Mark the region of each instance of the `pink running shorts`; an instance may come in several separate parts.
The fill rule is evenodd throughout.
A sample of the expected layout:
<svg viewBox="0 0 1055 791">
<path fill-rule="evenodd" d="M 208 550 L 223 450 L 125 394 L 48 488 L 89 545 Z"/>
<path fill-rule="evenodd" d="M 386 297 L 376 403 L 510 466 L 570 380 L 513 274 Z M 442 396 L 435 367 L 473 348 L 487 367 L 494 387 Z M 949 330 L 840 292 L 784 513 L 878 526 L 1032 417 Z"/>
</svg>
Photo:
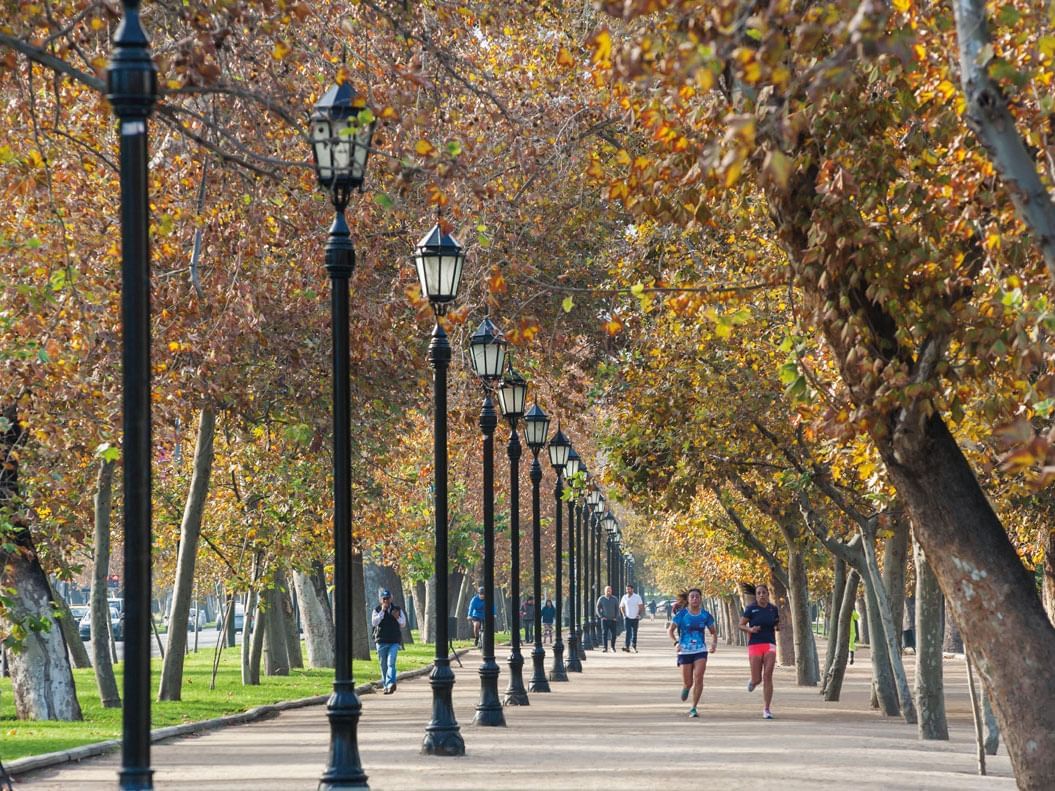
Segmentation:
<svg viewBox="0 0 1055 791">
<path fill-rule="evenodd" d="M 769 643 L 748 644 L 748 657 L 764 656 L 769 653 L 776 651 L 776 645 Z"/>
</svg>

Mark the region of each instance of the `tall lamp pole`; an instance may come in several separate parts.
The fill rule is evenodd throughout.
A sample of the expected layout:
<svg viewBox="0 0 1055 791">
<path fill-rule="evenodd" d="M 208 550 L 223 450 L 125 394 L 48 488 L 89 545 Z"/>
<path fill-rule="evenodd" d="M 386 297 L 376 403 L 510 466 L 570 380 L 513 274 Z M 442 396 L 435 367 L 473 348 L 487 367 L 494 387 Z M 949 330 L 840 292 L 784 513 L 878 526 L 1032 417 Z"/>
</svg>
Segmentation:
<svg viewBox="0 0 1055 791">
<path fill-rule="evenodd" d="M 568 593 L 569 601 L 568 658 L 565 669 L 569 672 L 582 672 L 578 638 L 576 627 L 577 587 L 577 570 L 575 516 L 575 496 L 568 499 Z M 580 455 L 572 447 L 564 468 L 565 477 L 570 483 L 573 477 L 579 473 L 583 467 Z M 570 492 L 574 495 L 574 489 Z"/>
<path fill-rule="evenodd" d="M 480 699 L 473 722 L 483 726 L 505 726 L 505 722 L 498 691 L 498 679 L 500 671 L 494 656 L 494 516 L 494 433 L 497 426 L 497 416 L 491 397 L 491 391 L 501 379 L 504 368 L 506 342 L 498 328 L 486 317 L 470 339 L 470 355 L 474 371 L 480 379 L 485 393 L 478 424 L 483 435 L 483 470 L 484 574 L 485 604 L 483 657 L 479 670 L 481 689 Z"/>
<path fill-rule="evenodd" d="M 576 543 L 578 547 L 578 558 L 576 580 L 577 601 L 576 612 L 576 632 L 578 640 L 579 657 L 582 662 L 587 660 L 586 650 L 593 648 L 588 631 L 585 627 L 587 616 L 585 610 L 585 602 L 588 591 L 588 578 L 586 570 L 589 565 L 589 553 L 588 530 L 584 531 L 584 513 L 586 509 L 585 492 L 581 492 L 576 502 Z M 589 473 L 584 463 L 581 469 L 588 481 Z"/>
<path fill-rule="evenodd" d="M 434 504 L 434 564 L 437 600 L 434 610 L 434 661 L 430 679 L 432 694 L 432 718 L 427 726 L 422 746 L 422 754 L 446 756 L 464 756 L 465 746 L 452 707 L 452 689 L 456 679 L 450 666 L 448 623 L 448 463 L 447 432 L 447 376 L 452 350 L 440 319 L 457 295 L 464 259 L 461 247 L 439 221 L 418 243 L 414 257 L 422 294 L 428 297 L 436 317 L 427 357 L 434 374 Z"/>
<path fill-rule="evenodd" d="M 527 387 L 527 381 L 510 366 L 499 390 L 499 398 L 502 412 L 509 423 L 511 432 L 507 445 L 507 453 L 510 464 L 510 516 L 511 596 L 513 603 L 511 616 L 512 636 L 511 652 L 508 661 L 510 672 L 510 681 L 505 693 L 505 705 L 529 705 L 528 695 L 524 685 L 522 671 L 524 663 L 520 642 L 520 567 L 519 552 L 520 548 L 519 515 L 519 462 L 522 452 L 516 423 L 524 415 Z"/>
<path fill-rule="evenodd" d="M 326 709 L 330 725 L 329 762 L 319 782 L 319 790 L 367 788 L 367 777 L 361 765 L 357 742 L 357 728 L 362 710 L 353 679 L 351 638 L 353 625 L 351 586 L 352 553 L 349 334 L 349 279 L 355 266 L 355 253 L 344 214 L 352 192 L 362 188 L 374 125 L 373 115 L 346 80 L 327 91 L 315 105 L 309 121 L 318 184 L 329 193 L 335 212 L 325 249 L 325 264 L 331 283 L 331 316 L 333 396 L 334 561 L 335 681 Z"/>
<path fill-rule="evenodd" d="M 542 470 L 538 458 L 540 452 L 545 445 L 550 421 L 547 415 L 535 403 L 524 417 L 525 440 L 532 453 L 533 459 L 530 474 L 532 486 L 532 542 L 533 564 L 533 591 L 535 603 L 534 622 L 534 648 L 532 652 L 533 673 L 529 683 L 530 692 L 551 692 L 545 670 L 545 652 L 542 641 L 542 630 L 541 613 L 542 605 L 541 574 L 540 505 L 540 485 L 542 477 Z"/>
<path fill-rule="evenodd" d="M 571 445 L 558 426 L 557 434 L 550 440 L 548 449 L 551 465 L 554 470 L 556 479 L 554 488 L 555 508 L 555 604 L 556 611 L 555 624 L 556 629 L 553 647 L 553 661 L 549 677 L 551 681 L 561 682 L 568 681 L 567 673 L 563 658 L 564 648 L 562 637 L 562 625 L 563 617 L 561 592 L 562 586 L 562 474 L 571 450 Z"/>
<path fill-rule="evenodd" d="M 122 261 L 121 313 L 122 333 L 123 451 L 125 606 L 125 643 L 124 708 L 122 716 L 122 762 L 119 778 L 120 789 L 153 789 L 150 761 L 150 623 L 152 516 L 151 499 L 150 266 L 147 122 L 158 96 L 157 72 L 139 16 L 139 0 L 124 0 L 124 17 L 114 36 L 114 50 L 107 71 L 107 97 L 119 122 Z"/>
</svg>

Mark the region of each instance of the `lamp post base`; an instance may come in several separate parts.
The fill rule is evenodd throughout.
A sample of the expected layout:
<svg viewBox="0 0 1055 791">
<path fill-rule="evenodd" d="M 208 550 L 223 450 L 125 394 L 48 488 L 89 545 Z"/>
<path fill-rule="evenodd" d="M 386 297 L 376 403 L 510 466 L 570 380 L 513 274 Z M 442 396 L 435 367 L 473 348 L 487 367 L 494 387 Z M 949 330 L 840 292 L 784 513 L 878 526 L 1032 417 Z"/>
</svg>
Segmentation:
<svg viewBox="0 0 1055 791">
<path fill-rule="evenodd" d="M 346 789 L 368 789 L 367 776 L 362 768 L 358 750 L 356 733 L 362 707 L 351 681 L 340 681 L 334 683 L 334 690 L 328 701 L 327 712 L 331 730 L 329 759 L 327 767 L 318 783 L 318 791 L 342 791 Z"/>
<path fill-rule="evenodd" d="M 530 704 L 527 692 L 524 686 L 522 672 L 524 660 L 517 645 L 508 659 L 508 664 L 510 672 L 510 682 L 505 692 L 504 705 L 523 706 Z"/>
<path fill-rule="evenodd" d="M 593 642 L 591 625 L 587 623 L 584 629 L 581 630 L 581 640 L 580 645 L 583 650 L 593 650 L 595 646 Z M 585 660 L 585 655 L 581 657 Z"/>
<path fill-rule="evenodd" d="M 421 752 L 427 755 L 450 756 L 460 756 L 465 754 L 465 745 L 453 712 L 452 701 L 452 689 L 455 679 L 450 667 L 450 659 L 437 659 L 430 677 L 430 685 L 433 691 L 433 717 L 426 730 Z"/>
<path fill-rule="evenodd" d="M 501 703 L 498 694 L 498 687 L 499 667 L 492 657 L 487 657 L 484 661 L 479 670 L 481 685 L 481 697 L 473 721 L 474 725 L 497 727 L 506 725 Z"/>
<path fill-rule="evenodd" d="M 585 651 L 588 646 L 586 644 L 588 640 L 588 631 L 586 632 L 580 629 L 577 633 L 578 645 L 578 658 L 582 661 L 587 661 L 587 656 Z"/>
<path fill-rule="evenodd" d="M 566 670 L 569 672 L 575 672 L 579 673 L 583 672 L 579 651 L 579 647 L 578 638 L 573 630 L 569 634 L 567 647 L 568 651 L 568 660 L 566 664 Z"/>
<path fill-rule="evenodd" d="M 533 671 L 532 677 L 529 683 L 530 692 L 534 693 L 538 692 L 545 693 L 551 692 L 548 680 L 545 671 L 545 650 L 537 645 L 532 653 Z"/>
<path fill-rule="evenodd" d="M 558 639 L 553 646 L 553 661 L 549 676 L 549 680 L 555 682 L 565 682 L 569 681 L 563 657 L 564 651 L 564 645 L 562 641 Z"/>
</svg>

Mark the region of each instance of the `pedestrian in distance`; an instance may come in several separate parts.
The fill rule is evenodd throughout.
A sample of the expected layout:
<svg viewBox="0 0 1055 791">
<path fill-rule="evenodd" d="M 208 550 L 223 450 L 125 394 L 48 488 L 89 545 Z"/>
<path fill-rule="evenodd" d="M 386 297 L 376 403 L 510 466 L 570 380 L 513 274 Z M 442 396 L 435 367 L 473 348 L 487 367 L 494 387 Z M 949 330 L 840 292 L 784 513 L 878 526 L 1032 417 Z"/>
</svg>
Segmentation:
<svg viewBox="0 0 1055 791">
<path fill-rule="evenodd" d="M 764 702 L 763 719 L 772 719 L 771 706 L 773 694 L 773 672 L 777 655 L 776 637 L 775 633 L 779 628 L 779 609 L 769 601 L 768 586 L 762 584 L 755 587 L 756 601 L 745 608 L 737 628 L 749 635 L 748 646 L 748 654 L 751 672 L 751 678 L 746 688 L 750 693 L 762 682 Z"/>
<path fill-rule="evenodd" d="M 386 695 L 396 692 L 396 668 L 398 651 L 402 646 L 402 631 L 407 625 L 405 610 L 393 603 L 390 592 L 383 588 L 379 593 L 379 604 L 372 613 L 371 620 L 376 648 L 380 666 L 381 680 Z"/>
<path fill-rule="evenodd" d="M 685 594 L 687 605 L 676 612 L 667 628 L 668 635 L 677 649 L 677 665 L 681 668 L 683 685 L 680 695 L 682 702 L 687 701 L 691 692 L 692 704 L 688 714 L 692 718 L 698 717 L 697 709 L 701 697 L 708 656 L 705 632 L 709 630 L 712 636 L 710 653 L 715 653 L 717 645 L 717 633 L 714 616 L 702 607 L 702 593 L 699 588 L 692 588 Z"/>
<path fill-rule="evenodd" d="M 481 630 L 485 616 L 485 588 L 480 585 L 476 594 L 471 599 L 468 607 L 467 616 L 472 625 L 474 641 L 474 645 L 478 646 L 479 644 Z"/>
<path fill-rule="evenodd" d="M 859 636 L 859 625 L 860 615 L 855 607 L 851 612 L 851 618 L 849 630 L 849 665 L 854 665 L 854 656 L 856 649 Z"/>
<path fill-rule="evenodd" d="M 524 631 L 524 642 L 531 642 L 533 639 L 533 629 L 535 613 L 535 605 L 533 596 L 527 596 L 520 609 L 520 616 Z"/>
<path fill-rule="evenodd" d="M 616 630 L 619 611 L 619 601 L 614 595 L 612 586 L 606 586 L 603 595 L 598 598 L 595 604 L 595 610 L 602 623 L 602 632 L 604 652 L 608 652 L 610 643 L 612 652 L 616 652 Z"/>
<path fill-rule="evenodd" d="M 657 604 L 654 599 L 649 602 L 648 606 L 648 610 L 650 617 L 650 621 L 654 621 L 657 608 Z"/>
<path fill-rule="evenodd" d="M 553 640 L 553 630 L 556 614 L 556 609 L 551 600 L 547 598 L 544 605 L 541 609 L 541 614 L 543 637 L 543 642 L 552 644 Z"/>
<path fill-rule="evenodd" d="M 637 651 L 637 638 L 639 622 L 644 610 L 644 603 L 640 595 L 636 593 L 632 584 L 626 584 L 626 594 L 620 599 L 619 609 L 623 616 L 626 628 L 623 652 L 631 652 L 631 647 L 636 654 Z"/>
</svg>

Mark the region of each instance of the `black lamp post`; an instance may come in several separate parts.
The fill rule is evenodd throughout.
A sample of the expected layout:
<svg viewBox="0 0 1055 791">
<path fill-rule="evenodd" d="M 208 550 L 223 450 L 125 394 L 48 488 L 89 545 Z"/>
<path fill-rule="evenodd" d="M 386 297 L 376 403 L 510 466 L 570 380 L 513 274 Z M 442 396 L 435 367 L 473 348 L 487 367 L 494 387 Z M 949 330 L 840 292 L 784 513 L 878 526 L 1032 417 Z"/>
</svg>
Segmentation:
<svg viewBox="0 0 1055 791">
<path fill-rule="evenodd" d="M 576 565 L 576 632 L 578 647 L 578 656 L 581 661 L 587 661 L 586 650 L 593 648 L 588 631 L 585 627 L 586 621 L 585 602 L 588 591 L 588 582 L 586 570 L 589 565 L 589 555 L 588 530 L 584 531 L 584 515 L 586 508 L 585 491 L 580 493 L 576 501 L 575 513 L 576 517 L 575 530 L 578 561 Z M 589 472 L 583 462 L 580 470 L 588 482 Z"/>
<path fill-rule="evenodd" d="M 510 463 L 510 514 L 511 596 L 513 603 L 511 616 L 512 636 L 511 652 L 508 661 L 510 672 L 510 681 L 504 697 L 505 705 L 529 705 L 529 700 L 523 681 L 522 670 L 524 662 L 521 652 L 519 609 L 520 605 L 519 516 L 519 462 L 522 450 L 517 429 L 517 422 L 524 415 L 527 387 L 527 381 L 510 366 L 499 390 L 499 398 L 502 412 L 509 423 L 511 431 L 507 446 L 507 453 Z"/>
<path fill-rule="evenodd" d="M 115 34 L 113 54 L 107 69 L 107 97 L 119 122 L 122 259 L 121 313 L 122 331 L 123 453 L 125 607 L 125 643 L 124 708 L 122 716 L 122 762 L 119 778 L 120 789 L 153 789 L 150 762 L 150 620 L 152 517 L 151 498 L 150 263 L 147 122 L 158 96 L 157 70 L 149 50 L 149 41 L 139 21 L 139 0 L 124 1 L 124 17 Z"/>
<path fill-rule="evenodd" d="M 554 491 L 555 505 L 555 603 L 556 612 L 555 623 L 556 630 L 553 647 L 553 660 L 550 676 L 551 681 L 568 681 L 567 673 L 563 658 L 564 648 L 562 637 L 562 626 L 563 616 L 561 591 L 562 579 L 562 473 L 567 463 L 572 446 L 558 427 L 557 434 L 550 440 L 548 449 L 551 465 L 554 470 L 556 479 Z"/>
<path fill-rule="evenodd" d="M 600 643 L 599 627 L 595 604 L 599 594 L 599 528 L 598 524 L 600 503 L 603 497 L 599 489 L 593 487 L 587 495 L 587 520 L 586 531 L 590 537 L 590 547 L 588 573 L 588 618 L 587 623 L 594 647 Z"/>
<path fill-rule="evenodd" d="M 434 501 L 433 505 L 435 542 L 434 557 L 437 601 L 434 611 L 435 619 L 433 632 L 435 645 L 434 664 L 430 677 L 433 701 L 432 718 L 427 727 L 421 752 L 430 755 L 453 756 L 464 755 L 465 747 L 453 710 L 451 692 L 456 679 L 450 666 L 448 623 L 448 461 L 447 438 L 447 376 L 451 355 L 451 348 L 446 334 L 438 319 L 457 295 L 464 259 L 463 251 L 458 242 L 437 223 L 417 245 L 414 258 L 422 293 L 428 298 L 437 318 L 432 334 L 427 358 L 434 373 Z"/>
<path fill-rule="evenodd" d="M 566 671 L 571 672 L 582 672 L 578 638 L 576 627 L 577 585 L 575 498 L 568 499 L 568 578 L 569 618 Z M 583 467 L 579 454 L 572 448 L 569 452 L 564 469 L 565 478 L 570 482 L 573 476 L 577 475 Z"/>
<path fill-rule="evenodd" d="M 331 315 L 333 388 L 334 560 L 335 682 L 326 708 L 331 730 L 328 764 L 320 780 L 319 789 L 367 788 L 367 777 L 362 768 L 357 743 L 357 727 L 362 709 L 353 680 L 351 639 L 353 624 L 351 593 L 352 554 L 349 335 L 349 279 L 355 266 L 355 255 L 344 213 L 353 190 L 362 188 L 374 123 L 373 115 L 347 81 L 328 90 L 316 104 L 310 118 L 310 133 L 318 182 L 329 194 L 336 213 L 325 248 L 325 264 L 331 283 Z"/>
<path fill-rule="evenodd" d="M 497 417 L 491 398 L 491 391 L 501 379 L 505 363 L 506 342 L 498 328 L 486 317 L 470 338 L 470 357 L 474 371 L 482 382 L 484 398 L 478 423 L 483 434 L 483 486 L 485 611 L 483 656 L 479 671 L 481 686 L 481 695 L 473 723 L 484 726 L 505 726 L 505 720 L 498 694 L 499 669 L 494 654 L 494 471 L 493 448 Z"/>
<path fill-rule="evenodd" d="M 530 692 L 551 692 L 544 665 L 545 653 L 542 641 L 542 630 L 541 611 L 542 607 L 540 525 L 540 487 L 542 472 L 538 459 L 539 453 L 545 445 L 548 434 L 549 419 L 536 403 L 526 414 L 524 420 L 525 440 L 533 456 L 530 478 L 532 483 L 532 541 L 533 563 L 533 592 L 535 603 L 534 626 L 534 648 L 532 653 L 533 671 L 529 686 Z"/>
</svg>

